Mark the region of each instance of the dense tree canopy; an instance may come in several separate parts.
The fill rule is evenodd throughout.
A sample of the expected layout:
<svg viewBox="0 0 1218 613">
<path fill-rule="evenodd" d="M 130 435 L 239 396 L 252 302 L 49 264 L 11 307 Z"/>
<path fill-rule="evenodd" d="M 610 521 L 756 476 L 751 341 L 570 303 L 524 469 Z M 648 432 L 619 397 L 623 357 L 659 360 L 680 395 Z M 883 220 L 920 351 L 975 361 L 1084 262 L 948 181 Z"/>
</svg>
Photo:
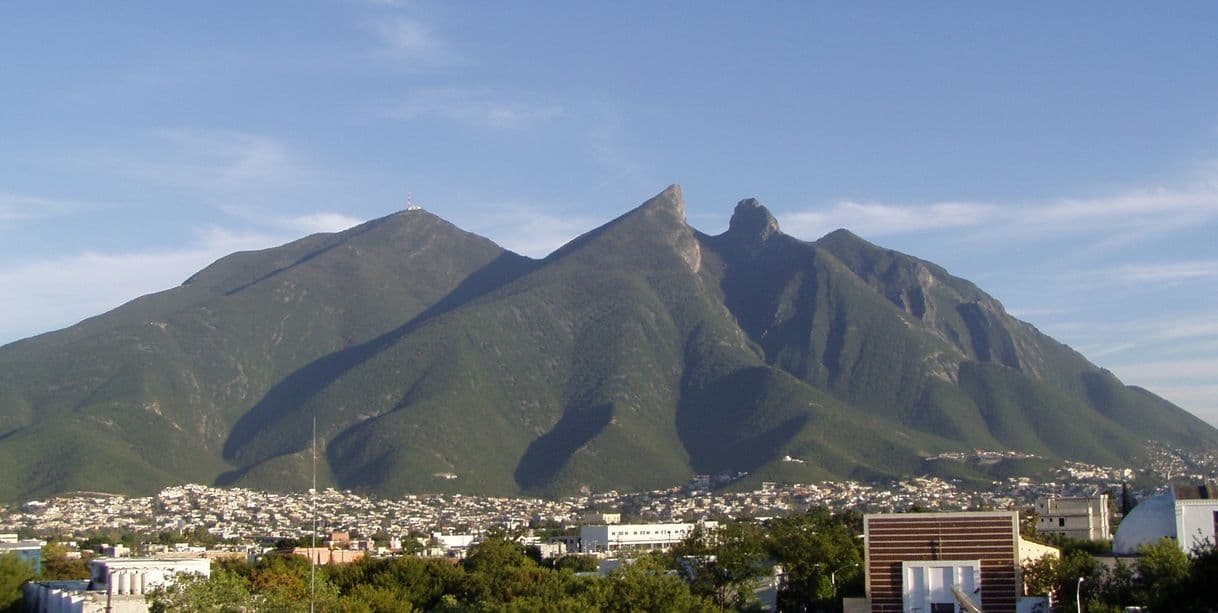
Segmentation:
<svg viewBox="0 0 1218 613">
<path fill-rule="evenodd" d="M 20 611 L 22 602 L 21 586 L 27 581 L 34 577 L 34 572 L 29 562 L 21 558 L 15 553 L 7 553 L 0 556 L 0 611 Z"/>
</svg>

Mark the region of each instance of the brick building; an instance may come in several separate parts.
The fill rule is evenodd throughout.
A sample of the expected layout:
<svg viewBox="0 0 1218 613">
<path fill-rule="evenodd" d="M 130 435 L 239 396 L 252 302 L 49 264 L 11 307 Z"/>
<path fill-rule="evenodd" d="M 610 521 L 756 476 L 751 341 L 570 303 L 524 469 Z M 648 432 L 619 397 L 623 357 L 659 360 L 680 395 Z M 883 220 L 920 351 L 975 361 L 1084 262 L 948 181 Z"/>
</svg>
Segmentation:
<svg viewBox="0 0 1218 613">
<path fill-rule="evenodd" d="M 970 604 L 980 607 L 987 613 L 1015 613 L 1021 590 L 1020 586 L 1018 512 L 912 513 L 865 515 L 864 522 L 867 596 L 872 613 L 944 613 L 968 610 Z"/>
</svg>

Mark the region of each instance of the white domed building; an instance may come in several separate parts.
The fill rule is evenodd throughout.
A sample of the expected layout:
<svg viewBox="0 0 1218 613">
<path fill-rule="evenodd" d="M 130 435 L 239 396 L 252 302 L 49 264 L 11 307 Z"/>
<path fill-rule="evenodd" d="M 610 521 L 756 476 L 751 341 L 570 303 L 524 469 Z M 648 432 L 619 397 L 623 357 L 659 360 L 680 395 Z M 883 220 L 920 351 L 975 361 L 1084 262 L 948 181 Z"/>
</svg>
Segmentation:
<svg viewBox="0 0 1218 613">
<path fill-rule="evenodd" d="M 1218 531 L 1218 488 L 1213 484 L 1196 485 L 1176 485 L 1166 492 L 1145 500 L 1138 504 L 1120 523 L 1113 542 L 1113 552 L 1118 555 L 1135 555 L 1142 546 L 1155 543 L 1163 538 L 1170 538 L 1176 541 L 1185 553 L 1189 553 L 1195 548 L 1206 544 L 1215 545 Z"/>
</svg>

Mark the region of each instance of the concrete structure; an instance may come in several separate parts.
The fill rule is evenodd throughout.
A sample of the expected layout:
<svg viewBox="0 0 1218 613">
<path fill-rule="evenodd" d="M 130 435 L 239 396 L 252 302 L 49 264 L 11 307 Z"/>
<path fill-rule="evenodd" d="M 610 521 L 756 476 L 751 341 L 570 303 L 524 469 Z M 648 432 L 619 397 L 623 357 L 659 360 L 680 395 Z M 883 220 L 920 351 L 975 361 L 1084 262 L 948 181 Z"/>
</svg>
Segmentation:
<svg viewBox="0 0 1218 613">
<path fill-rule="evenodd" d="M 666 550 L 687 537 L 700 525 L 705 529 L 713 530 L 718 527 L 717 522 L 709 521 L 698 524 L 686 523 L 598 525 L 582 526 L 580 532 L 581 551 L 590 553 L 612 551 L 624 549 Z"/>
<path fill-rule="evenodd" d="M 41 574 L 42 548 L 47 543 L 39 540 L 19 540 L 16 534 L 0 534 L 0 555 L 12 553 L 29 564 L 36 574 Z"/>
<path fill-rule="evenodd" d="M 333 549 L 326 547 L 318 547 L 314 548 L 304 547 L 298 547 L 293 549 L 292 554 L 303 556 L 311 559 L 314 564 L 321 565 L 340 564 L 353 562 L 365 558 L 366 552 L 361 550 Z"/>
<path fill-rule="evenodd" d="M 1123 520 L 1114 538 L 1113 551 L 1119 555 L 1135 555 L 1142 546 L 1155 543 L 1163 538 L 1173 538 L 1185 553 L 1191 553 L 1197 546 L 1218 543 L 1218 487 L 1210 483 L 1199 485 L 1175 485 L 1167 492 L 1140 502 Z"/>
<path fill-rule="evenodd" d="M 91 579 L 87 581 L 48 581 L 27 583 L 23 589 L 26 611 L 40 613 L 145 613 L 149 610 L 144 596 L 155 588 L 171 584 L 182 574 L 194 574 L 210 577 L 210 561 L 204 558 L 111 558 L 90 560 Z"/>
<path fill-rule="evenodd" d="M 925 513 L 869 514 L 864 517 L 866 590 L 871 612 L 878 613 L 917 611 L 924 613 L 967 611 L 970 605 L 983 608 L 988 613 L 1015 613 L 1020 594 L 1018 513 L 1014 512 L 961 512 L 957 513 Z"/>
<path fill-rule="evenodd" d="M 1174 503 L 1174 514 L 1177 542 L 1187 554 L 1199 547 L 1218 545 L 1218 487 L 1211 483 L 1197 486 L 1183 485 L 1173 486 Z"/>
<path fill-rule="evenodd" d="M 196 574 L 206 578 L 210 577 L 211 567 L 210 559 L 202 558 L 189 558 L 166 557 L 162 558 L 101 558 L 90 561 L 91 574 L 90 589 L 105 591 L 114 595 L 142 595 L 159 586 L 172 584 L 180 574 Z"/>
<path fill-rule="evenodd" d="M 621 513 L 597 512 L 591 512 L 583 515 L 581 522 L 591 524 L 616 525 L 621 523 Z"/>
<path fill-rule="evenodd" d="M 1037 500 L 1035 507 L 1039 517 L 1036 528 L 1038 534 L 1047 535 L 1060 535 L 1079 540 L 1102 540 L 1110 538 L 1111 530 L 1111 514 L 1108 494 L 1104 493 L 1091 496 L 1069 497 L 1044 497 Z"/>
<path fill-rule="evenodd" d="M 1036 562 L 1045 557 L 1052 557 L 1060 559 L 1061 555 L 1060 549 L 1053 546 L 1045 545 L 1024 539 L 1020 536 L 1019 545 L 1019 562 L 1020 566 Z"/>
</svg>

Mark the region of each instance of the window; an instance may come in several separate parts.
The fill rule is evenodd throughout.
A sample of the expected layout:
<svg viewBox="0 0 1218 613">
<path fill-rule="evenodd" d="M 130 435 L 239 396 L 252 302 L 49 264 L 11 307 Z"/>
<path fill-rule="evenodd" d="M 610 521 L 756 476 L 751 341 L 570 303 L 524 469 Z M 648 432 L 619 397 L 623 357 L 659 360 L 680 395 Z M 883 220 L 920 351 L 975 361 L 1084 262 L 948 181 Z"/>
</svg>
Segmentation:
<svg viewBox="0 0 1218 613">
<path fill-rule="evenodd" d="M 1063 517 L 1058 519 L 1059 525 L 1059 527 L 1064 527 L 1065 525 L 1065 518 Z"/>
<path fill-rule="evenodd" d="M 931 603 L 931 613 L 955 613 L 956 609 L 954 603 Z"/>
</svg>

